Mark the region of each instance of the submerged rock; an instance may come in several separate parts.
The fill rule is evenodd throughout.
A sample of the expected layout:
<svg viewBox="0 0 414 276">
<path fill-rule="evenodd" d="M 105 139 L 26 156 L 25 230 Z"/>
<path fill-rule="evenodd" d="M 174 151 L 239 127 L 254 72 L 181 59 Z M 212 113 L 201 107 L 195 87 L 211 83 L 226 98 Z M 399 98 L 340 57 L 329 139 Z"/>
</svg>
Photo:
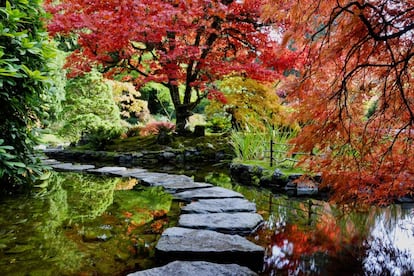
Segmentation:
<svg viewBox="0 0 414 276">
<path fill-rule="evenodd" d="M 230 235 L 208 230 L 200 230 L 177 227 L 173 227 L 164 231 L 156 247 L 156 255 L 159 259 L 164 261 L 179 260 L 203 260 L 224 263 L 234 263 L 250 267 L 255 270 L 261 269 L 263 262 L 264 250 L 261 246 L 257 245 L 238 235 Z M 220 274 L 211 274 L 215 276 Z"/>
<path fill-rule="evenodd" d="M 237 276 L 252 276 L 257 274 L 251 270 L 245 267 L 239 265 L 233 264 L 218 264 L 209 262 L 201 261 L 196 261 L 192 262 L 186 261 L 174 261 L 164 266 L 151 269 L 128 274 L 128 276 L 157 276 L 161 275 L 176 276 L 195 276 L 193 275 L 202 276 L 220 275 Z"/>
</svg>

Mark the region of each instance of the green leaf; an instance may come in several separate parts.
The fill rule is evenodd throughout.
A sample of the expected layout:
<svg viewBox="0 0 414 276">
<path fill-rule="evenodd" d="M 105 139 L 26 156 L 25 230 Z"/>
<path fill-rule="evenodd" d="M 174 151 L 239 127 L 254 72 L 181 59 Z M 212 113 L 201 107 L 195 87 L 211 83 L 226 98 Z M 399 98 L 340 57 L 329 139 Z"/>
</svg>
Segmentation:
<svg viewBox="0 0 414 276">
<path fill-rule="evenodd" d="M 16 162 L 6 161 L 3 163 L 10 167 L 15 167 L 26 168 L 26 165 L 25 164 L 21 162 Z"/>
</svg>

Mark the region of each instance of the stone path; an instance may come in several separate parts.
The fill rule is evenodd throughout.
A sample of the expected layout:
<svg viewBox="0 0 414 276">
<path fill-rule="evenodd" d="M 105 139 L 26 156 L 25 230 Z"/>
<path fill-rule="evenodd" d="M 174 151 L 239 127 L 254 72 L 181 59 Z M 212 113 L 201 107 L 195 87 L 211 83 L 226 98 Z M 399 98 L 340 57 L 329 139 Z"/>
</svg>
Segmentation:
<svg viewBox="0 0 414 276">
<path fill-rule="evenodd" d="M 262 267 L 264 254 L 264 248 L 251 242 L 243 237 L 255 231 L 263 221 L 262 217 L 257 213 L 255 204 L 247 200 L 239 193 L 223 188 L 200 182 L 194 182 L 189 176 L 150 172 L 141 168 L 109 167 L 96 168 L 92 165 L 83 165 L 68 163 L 62 163 L 53 159 L 46 159 L 42 162 L 58 171 L 72 171 L 124 177 L 132 177 L 138 179 L 140 184 L 152 186 L 163 186 L 166 192 L 171 193 L 176 199 L 189 203 L 183 207 L 177 227 L 169 228 L 163 232 L 156 246 L 156 257 L 161 261 L 170 263 L 164 266 L 130 274 L 130 276 L 153 275 L 256 275 L 255 271 L 260 271 Z"/>
</svg>

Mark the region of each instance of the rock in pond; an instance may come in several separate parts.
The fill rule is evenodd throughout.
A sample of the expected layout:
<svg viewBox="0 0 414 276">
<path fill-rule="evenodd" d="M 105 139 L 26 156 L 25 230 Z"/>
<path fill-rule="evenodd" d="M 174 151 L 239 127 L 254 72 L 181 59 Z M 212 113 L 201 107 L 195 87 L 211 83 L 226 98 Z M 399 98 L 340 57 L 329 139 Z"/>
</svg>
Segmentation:
<svg viewBox="0 0 414 276">
<path fill-rule="evenodd" d="M 156 246 L 156 255 L 158 259 L 166 262 L 174 260 L 202 260 L 223 263 L 233 263 L 249 267 L 254 270 L 260 270 L 263 264 L 264 250 L 261 246 L 257 245 L 238 235 L 230 235 L 208 230 L 204 230 L 190 229 L 178 227 L 173 227 L 164 231 Z"/>
<path fill-rule="evenodd" d="M 166 191 L 170 193 L 180 193 L 188 190 L 192 190 L 196 189 L 213 187 L 213 185 L 208 183 L 188 181 L 181 181 L 183 182 L 179 182 L 162 184 Z"/>
<path fill-rule="evenodd" d="M 67 171 L 80 172 L 95 168 L 95 166 L 93 165 L 86 165 L 67 163 L 59 163 L 61 164 L 57 164 L 49 165 L 56 170 L 63 171 Z"/>
<path fill-rule="evenodd" d="M 257 274 L 251 270 L 245 267 L 234 264 L 218 264 L 209 262 L 201 261 L 195 261 L 191 262 L 187 261 L 174 261 L 164 266 L 160 267 L 153 268 L 148 270 L 140 271 L 133 273 L 127 275 L 130 276 L 158 276 L 162 275 L 169 276 L 208 276 L 217 275 L 238 276 L 252 276 Z"/>
<path fill-rule="evenodd" d="M 196 189 L 174 194 L 174 196 L 181 200 L 190 201 L 198 199 L 207 199 L 228 198 L 244 198 L 242 197 L 244 196 L 239 193 L 220 187 L 212 187 L 208 188 Z"/>
<path fill-rule="evenodd" d="M 93 169 L 88 170 L 88 173 L 107 175 L 108 175 L 121 171 L 125 171 L 128 169 L 125 167 L 121 167 L 115 166 L 117 167 L 104 167 Z"/>
<path fill-rule="evenodd" d="M 219 213 L 197 214 L 182 214 L 179 219 L 178 226 L 187 228 L 200 229 L 212 230 L 228 234 L 232 234 L 247 235 L 253 232 L 259 225 L 264 219 L 257 213 L 252 213 L 238 212 L 236 213 Z"/>
<path fill-rule="evenodd" d="M 256 205 L 248 200 L 240 198 L 224 198 L 222 199 L 208 199 L 196 201 L 189 204 L 185 206 L 181 209 L 182 213 L 223 213 L 228 212 L 226 213 L 243 212 L 256 212 Z"/>
</svg>

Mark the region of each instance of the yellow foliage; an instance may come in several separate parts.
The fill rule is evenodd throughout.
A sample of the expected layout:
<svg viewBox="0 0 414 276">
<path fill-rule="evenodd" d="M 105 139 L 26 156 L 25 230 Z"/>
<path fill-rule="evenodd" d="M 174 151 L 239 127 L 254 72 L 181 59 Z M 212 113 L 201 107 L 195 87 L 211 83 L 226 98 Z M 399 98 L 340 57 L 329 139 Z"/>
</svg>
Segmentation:
<svg viewBox="0 0 414 276">
<path fill-rule="evenodd" d="M 297 123 L 289 124 L 289 115 L 293 111 L 287 106 L 283 105 L 281 100 L 276 93 L 275 84 L 264 84 L 254 80 L 241 77 L 230 77 L 221 81 L 218 85 L 219 90 L 224 93 L 227 100 L 225 104 L 218 101 L 212 101 L 206 109 L 207 116 L 211 116 L 218 112 L 224 112 L 231 116 L 233 125 L 235 124 L 244 129 L 251 127 L 259 128 L 264 130 L 268 125 L 283 126 L 287 126 L 297 128 Z"/>
<path fill-rule="evenodd" d="M 132 113 L 140 122 L 149 121 L 150 113 L 148 108 L 148 104 L 146 101 L 138 99 L 141 95 L 139 91 L 137 91 L 132 83 L 126 82 L 121 82 L 113 80 L 107 80 L 107 83 L 112 87 L 112 91 L 114 99 L 120 107 L 122 117 L 127 118 L 131 117 Z"/>
</svg>

